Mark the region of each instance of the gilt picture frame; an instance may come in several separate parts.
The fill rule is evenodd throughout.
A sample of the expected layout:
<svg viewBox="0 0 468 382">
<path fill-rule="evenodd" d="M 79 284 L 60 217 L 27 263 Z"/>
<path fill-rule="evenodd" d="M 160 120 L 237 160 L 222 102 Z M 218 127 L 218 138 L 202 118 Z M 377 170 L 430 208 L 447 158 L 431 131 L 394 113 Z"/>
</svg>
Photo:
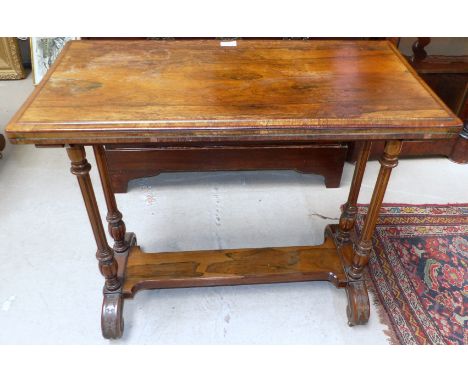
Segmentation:
<svg viewBox="0 0 468 382">
<path fill-rule="evenodd" d="M 13 37 L 0 37 L 0 80 L 7 80 L 20 79 L 25 78 L 25 72 L 22 63 L 21 55 L 20 50 L 17 39 Z"/>
</svg>

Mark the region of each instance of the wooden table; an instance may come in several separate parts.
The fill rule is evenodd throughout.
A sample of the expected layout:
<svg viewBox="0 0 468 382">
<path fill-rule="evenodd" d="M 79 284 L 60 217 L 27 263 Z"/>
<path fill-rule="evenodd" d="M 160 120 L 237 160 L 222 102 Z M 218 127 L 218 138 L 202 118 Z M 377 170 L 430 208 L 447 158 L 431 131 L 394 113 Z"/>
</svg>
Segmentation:
<svg viewBox="0 0 468 382">
<path fill-rule="evenodd" d="M 71 172 L 77 176 L 96 242 L 99 268 L 105 279 L 102 313 L 102 331 L 105 338 L 119 338 L 123 331 L 123 301 L 143 289 L 322 280 L 346 289 L 348 301 L 347 316 L 350 325 L 365 324 L 370 316 L 368 295 L 362 274 L 372 248 L 372 238 L 377 218 L 391 172 L 395 166 L 403 141 L 455 138 L 461 128 L 461 122 L 418 77 L 392 45 L 384 41 L 238 41 L 236 46 L 221 46 L 220 41 L 74 41 L 68 44 L 49 73 L 13 118 L 6 131 L 11 143 L 34 144 L 41 147 L 66 147 L 71 163 Z M 263 143 L 274 146 L 277 141 L 312 145 L 325 142 L 365 141 L 356 165 L 348 200 L 338 224 L 326 227 L 324 243 L 317 246 L 235 249 L 166 253 L 145 253 L 137 246 L 134 234 L 127 232 L 110 185 L 103 144 L 152 144 L 175 147 L 228 147 L 233 144 Z M 371 144 L 375 140 L 386 140 L 381 166 L 361 236 L 353 239 L 357 200 Z M 86 158 L 84 146 L 93 146 L 106 202 L 109 231 L 114 241 L 113 249 L 108 244 L 89 175 L 91 167 Z"/>
</svg>

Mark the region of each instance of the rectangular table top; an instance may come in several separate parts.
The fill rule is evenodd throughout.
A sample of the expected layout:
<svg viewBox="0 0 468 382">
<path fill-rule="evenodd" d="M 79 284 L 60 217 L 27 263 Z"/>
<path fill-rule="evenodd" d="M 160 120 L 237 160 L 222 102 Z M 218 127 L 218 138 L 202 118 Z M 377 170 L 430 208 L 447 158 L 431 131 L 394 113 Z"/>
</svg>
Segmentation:
<svg viewBox="0 0 468 382">
<path fill-rule="evenodd" d="M 237 40 L 237 46 L 222 46 L 218 40 L 81 41 L 69 42 L 48 74 L 13 118 L 5 131 L 13 143 L 58 144 L 79 144 L 220 141 L 291 140 L 339 141 L 367 139 L 433 139 L 454 137 L 460 130 L 462 123 L 440 100 L 416 74 L 396 49 L 388 41 L 339 41 Z"/>
</svg>

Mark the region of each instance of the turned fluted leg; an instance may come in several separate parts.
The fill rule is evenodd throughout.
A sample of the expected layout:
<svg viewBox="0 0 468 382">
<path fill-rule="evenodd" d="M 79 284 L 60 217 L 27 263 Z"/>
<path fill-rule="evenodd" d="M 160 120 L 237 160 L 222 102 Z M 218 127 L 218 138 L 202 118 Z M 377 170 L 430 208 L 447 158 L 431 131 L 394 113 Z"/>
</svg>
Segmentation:
<svg viewBox="0 0 468 382">
<path fill-rule="evenodd" d="M 358 157 L 355 167 L 349 194 L 348 199 L 343 209 L 343 211 L 340 217 L 338 234 L 337 235 L 337 241 L 342 244 L 344 244 L 350 241 L 350 233 L 354 226 L 357 212 L 357 202 L 366 166 L 370 153 L 372 142 L 367 140 L 363 145 Z"/>
<path fill-rule="evenodd" d="M 71 162 L 71 172 L 77 177 L 95 239 L 97 247 L 96 257 L 99 263 L 99 270 L 105 279 L 103 304 L 102 308 L 101 325 L 104 338 L 119 338 L 123 332 L 123 321 L 122 314 L 123 300 L 121 292 L 121 281 L 118 276 L 118 266 L 115 258 L 113 249 L 108 245 L 104 229 L 101 220 L 99 211 L 89 173 L 91 166 L 87 160 L 85 150 L 83 146 L 72 146 L 67 148 L 67 152 Z"/>
<path fill-rule="evenodd" d="M 388 183 L 392 169 L 398 165 L 398 156 L 401 150 L 402 145 L 401 141 L 387 141 L 384 152 L 380 162 L 381 166 L 367 214 L 365 220 L 362 232 L 360 237 L 354 248 L 354 255 L 352 264 L 349 273 L 354 279 L 358 279 L 362 276 L 363 268 L 367 264 L 372 246 L 372 238 L 381 206 Z"/>
<path fill-rule="evenodd" d="M 354 247 L 353 254 L 352 263 L 348 271 L 351 280 L 347 288 L 348 300 L 348 306 L 347 310 L 349 325 L 355 325 L 367 323 L 369 316 L 369 302 L 367 289 L 362 278 L 363 271 L 365 266 L 368 262 L 372 246 L 372 238 L 383 199 L 388 183 L 392 169 L 398 165 L 398 156 L 401 150 L 402 141 L 387 141 L 383 155 L 380 161 L 381 166 L 372 197 L 361 235 Z"/>
<path fill-rule="evenodd" d="M 107 207 L 107 211 L 106 219 L 108 223 L 108 229 L 110 234 L 114 240 L 113 248 L 115 252 L 122 253 L 128 250 L 130 245 L 134 244 L 136 240 L 133 234 L 126 235 L 126 226 L 122 219 L 122 214 L 118 209 L 114 193 L 112 189 L 110 178 L 108 172 L 108 166 L 105 151 L 102 145 L 94 146 L 93 147 L 97 165 L 106 202 Z"/>
</svg>

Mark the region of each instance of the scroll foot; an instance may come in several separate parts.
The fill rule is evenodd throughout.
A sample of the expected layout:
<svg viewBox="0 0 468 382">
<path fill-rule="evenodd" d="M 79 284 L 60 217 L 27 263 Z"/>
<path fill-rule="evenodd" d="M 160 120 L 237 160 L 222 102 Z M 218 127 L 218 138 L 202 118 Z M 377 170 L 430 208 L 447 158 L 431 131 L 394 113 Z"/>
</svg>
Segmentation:
<svg viewBox="0 0 468 382">
<path fill-rule="evenodd" d="M 123 313 L 123 297 L 121 293 L 106 293 L 105 291 L 102 308 L 101 322 L 101 326 L 103 337 L 107 339 L 117 339 L 121 337 L 123 333 L 124 328 Z"/>
<path fill-rule="evenodd" d="M 351 281 L 346 288 L 348 300 L 347 312 L 348 322 L 348 326 L 362 325 L 367 323 L 369 318 L 370 312 L 370 307 L 368 293 L 364 281 Z"/>
</svg>

